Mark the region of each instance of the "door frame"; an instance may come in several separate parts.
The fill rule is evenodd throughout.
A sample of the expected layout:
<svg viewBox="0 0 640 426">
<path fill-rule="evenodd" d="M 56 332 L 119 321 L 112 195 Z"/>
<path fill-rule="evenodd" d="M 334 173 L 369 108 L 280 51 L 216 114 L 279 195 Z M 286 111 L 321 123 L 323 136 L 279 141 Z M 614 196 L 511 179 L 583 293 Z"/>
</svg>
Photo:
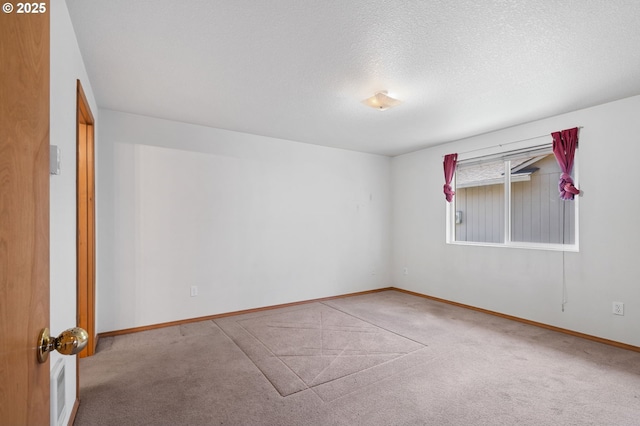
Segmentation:
<svg viewBox="0 0 640 426">
<path fill-rule="evenodd" d="M 77 233 L 77 326 L 86 330 L 89 337 L 86 349 L 79 354 L 80 358 L 90 356 L 95 353 L 97 342 L 95 330 L 95 180 L 95 143 L 95 121 L 80 81 L 77 79 L 76 142 L 76 161 L 77 183 L 76 187 Z"/>
</svg>

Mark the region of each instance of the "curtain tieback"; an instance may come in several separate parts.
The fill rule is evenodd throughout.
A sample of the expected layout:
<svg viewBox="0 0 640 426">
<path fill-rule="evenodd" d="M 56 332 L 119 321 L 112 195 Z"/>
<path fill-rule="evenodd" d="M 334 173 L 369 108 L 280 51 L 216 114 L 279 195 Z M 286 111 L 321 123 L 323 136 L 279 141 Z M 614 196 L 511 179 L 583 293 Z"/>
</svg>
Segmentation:
<svg viewBox="0 0 640 426">
<path fill-rule="evenodd" d="M 562 173 L 559 184 L 559 189 L 561 194 L 561 198 L 567 200 L 574 199 L 574 195 L 578 195 L 580 192 L 580 190 L 574 186 L 574 182 L 568 173 Z"/>
<path fill-rule="evenodd" d="M 444 188 L 444 191 L 446 198 L 447 201 L 450 202 L 453 200 L 453 195 L 454 197 L 455 193 L 452 189 L 451 185 L 447 184 L 445 184 L 443 188 Z"/>
</svg>

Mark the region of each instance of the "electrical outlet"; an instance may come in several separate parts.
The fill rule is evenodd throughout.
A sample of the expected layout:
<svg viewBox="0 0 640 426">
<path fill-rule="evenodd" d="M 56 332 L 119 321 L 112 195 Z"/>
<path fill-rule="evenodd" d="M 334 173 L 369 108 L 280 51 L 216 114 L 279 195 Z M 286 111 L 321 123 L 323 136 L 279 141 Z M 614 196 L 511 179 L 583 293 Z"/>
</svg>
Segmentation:
<svg viewBox="0 0 640 426">
<path fill-rule="evenodd" d="M 198 287 L 196 286 L 191 286 L 190 292 L 190 296 L 193 297 L 197 296 L 198 294 Z"/>
<path fill-rule="evenodd" d="M 404 267 L 403 271 L 404 275 L 408 275 L 409 273 L 408 267 Z"/>
<path fill-rule="evenodd" d="M 613 302 L 612 311 L 613 314 L 618 315 L 624 315 L 624 303 L 622 302 Z"/>
</svg>

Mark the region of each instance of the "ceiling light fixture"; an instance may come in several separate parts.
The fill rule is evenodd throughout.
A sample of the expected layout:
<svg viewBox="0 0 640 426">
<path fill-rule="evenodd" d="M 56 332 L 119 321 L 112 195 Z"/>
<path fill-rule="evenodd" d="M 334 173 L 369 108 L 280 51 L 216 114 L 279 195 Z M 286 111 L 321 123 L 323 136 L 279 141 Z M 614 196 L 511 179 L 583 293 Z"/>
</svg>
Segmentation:
<svg viewBox="0 0 640 426">
<path fill-rule="evenodd" d="M 374 94 L 373 96 L 362 101 L 364 104 L 381 111 L 383 111 L 389 108 L 399 105 L 401 101 L 388 96 L 387 91 L 381 91 Z"/>
</svg>

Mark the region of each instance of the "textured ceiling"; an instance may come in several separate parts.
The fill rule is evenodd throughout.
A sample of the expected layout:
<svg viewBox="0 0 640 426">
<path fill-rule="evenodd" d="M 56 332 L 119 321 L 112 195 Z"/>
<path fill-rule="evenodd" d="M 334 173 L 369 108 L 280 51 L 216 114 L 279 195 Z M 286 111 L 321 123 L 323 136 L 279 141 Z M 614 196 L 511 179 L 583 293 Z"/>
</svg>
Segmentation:
<svg viewBox="0 0 640 426">
<path fill-rule="evenodd" d="M 456 0 L 409 1 L 405 0 L 235 0 L 231 1 L 213 0 L 66 0 L 98 105 L 104 108 L 302 142 L 388 155 L 394 155 L 638 94 L 640 94 L 640 1 L 634 0 Z M 381 89 L 404 102 L 399 106 L 381 113 L 360 103 Z"/>
</svg>

